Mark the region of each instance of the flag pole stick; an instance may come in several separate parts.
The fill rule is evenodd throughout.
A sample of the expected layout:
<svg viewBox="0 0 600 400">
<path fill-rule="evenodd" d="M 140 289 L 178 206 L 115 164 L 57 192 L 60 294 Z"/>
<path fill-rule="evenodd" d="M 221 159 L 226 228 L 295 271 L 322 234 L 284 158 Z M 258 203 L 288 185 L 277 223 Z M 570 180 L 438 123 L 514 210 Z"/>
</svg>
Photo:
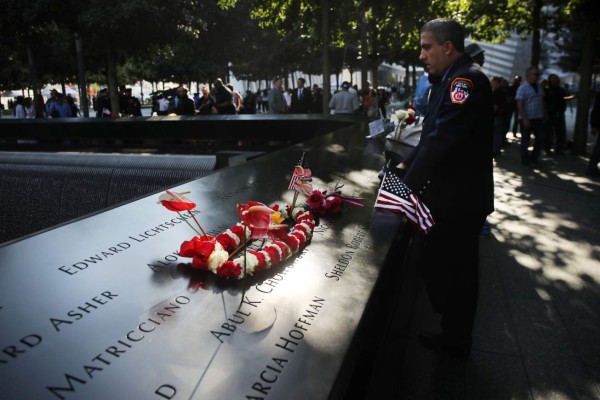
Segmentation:
<svg viewBox="0 0 600 400">
<path fill-rule="evenodd" d="M 289 211 L 293 211 L 294 208 L 298 197 L 299 193 L 298 191 L 294 190 L 295 193 L 294 194 L 293 200 L 291 206 L 291 210 Z M 300 167 L 303 167 L 305 156 L 305 152 L 303 152 L 300 161 Z"/>
</svg>

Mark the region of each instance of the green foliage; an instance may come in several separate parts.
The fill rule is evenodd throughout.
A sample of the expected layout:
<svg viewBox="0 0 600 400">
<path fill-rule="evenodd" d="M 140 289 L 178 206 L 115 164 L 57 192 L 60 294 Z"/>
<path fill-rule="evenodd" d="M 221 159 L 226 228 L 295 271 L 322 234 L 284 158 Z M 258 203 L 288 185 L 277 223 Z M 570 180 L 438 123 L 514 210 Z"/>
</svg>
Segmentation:
<svg viewBox="0 0 600 400">
<path fill-rule="evenodd" d="M 139 80 L 210 81 L 216 77 L 225 78 L 228 63 L 237 77 L 250 80 L 264 80 L 298 70 L 308 73 L 322 73 L 321 0 L 170 0 L 130 0 L 123 2 L 112 0 L 30 0 L 26 2 L 0 0 L 0 33 L 4 39 L 0 48 L 0 85 L 27 86 L 34 71 L 40 82 L 76 81 L 75 34 L 82 38 L 88 78 L 98 80 L 107 74 L 106 55 L 109 51 L 117 56 L 119 81 L 129 82 Z M 361 66 L 361 57 L 366 57 L 372 66 L 383 61 L 404 64 L 418 64 L 420 29 L 424 23 L 434 18 L 451 16 L 465 24 L 468 33 L 476 40 L 501 41 L 515 31 L 525 35 L 536 29 L 534 11 L 538 5 L 557 7 L 561 12 L 542 14 L 539 23 L 544 29 L 563 34 L 565 27 L 577 31 L 584 16 L 600 14 L 600 0 L 438 0 L 420 1 L 393 0 L 350 0 L 342 2 L 330 2 L 328 46 L 332 73 L 347 68 L 357 71 Z M 366 29 L 366 49 L 361 48 L 361 29 Z M 30 67 L 29 54 L 34 62 Z"/>
</svg>

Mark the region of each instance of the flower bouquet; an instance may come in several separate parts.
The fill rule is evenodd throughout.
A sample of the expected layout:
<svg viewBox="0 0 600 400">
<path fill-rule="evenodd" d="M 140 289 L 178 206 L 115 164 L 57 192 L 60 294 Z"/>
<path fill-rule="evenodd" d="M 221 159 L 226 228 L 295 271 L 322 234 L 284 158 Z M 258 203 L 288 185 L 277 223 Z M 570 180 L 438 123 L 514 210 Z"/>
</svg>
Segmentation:
<svg viewBox="0 0 600 400">
<path fill-rule="evenodd" d="M 395 111 L 391 118 L 394 122 L 396 126 L 395 131 L 387 135 L 387 139 L 393 140 L 398 142 L 405 143 L 413 147 L 417 145 L 419 140 L 422 129 L 421 118 L 416 115 L 415 106 L 409 105 L 406 110 L 400 109 Z"/>
<path fill-rule="evenodd" d="M 254 201 L 238 205 L 237 210 L 240 222 L 215 237 L 206 233 L 192 212 L 196 205 L 185 197 L 185 193 L 178 193 L 167 191 L 159 197 L 159 202 L 168 209 L 179 213 L 186 211 L 192 216 L 199 229 L 190 225 L 197 235 L 181 244 L 179 255 L 192 258 L 191 268 L 210 271 L 219 277 L 241 279 L 256 272 L 270 268 L 292 256 L 305 247 L 312 236 L 315 224 L 313 213 L 299 207 L 294 209 L 277 205 L 269 207 L 262 203 Z M 263 240 L 263 245 L 260 250 L 247 250 L 246 247 L 255 240 Z M 285 220 L 294 221 L 290 230 L 288 224 L 280 224 Z"/>
<path fill-rule="evenodd" d="M 255 201 L 237 205 L 237 212 L 240 222 L 216 236 L 207 234 L 192 211 L 197 205 L 187 198 L 185 193 L 176 193 L 168 190 L 159 197 L 159 202 L 167 209 L 178 213 L 187 212 L 196 224 L 198 229 L 187 222 L 197 235 L 190 240 L 184 241 L 181 245 L 179 255 L 193 259 L 190 266 L 194 269 L 210 271 L 219 277 L 241 279 L 256 272 L 270 268 L 299 252 L 310 242 L 316 223 L 315 215 L 324 215 L 328 213 L 339 213 L 343 202 L 362 207 L 359 202 L 362 198 L 342 195 L 341 190 L 343 185 L 337 184 L 323 191 L 312 189 L 312 173 L 306 166 L 304 153 L 299 163 L 295 166 L 288 188 L 295 190 L 294 199 L 291 205 L 275 204 L 271 206 Z M 306 194 L 307 200 L 305 204 L 296 207 L 298 193 Z M 257 240 L 262 241 L 259 250 L 248 250 L 248 245 Z"/>
</svg>

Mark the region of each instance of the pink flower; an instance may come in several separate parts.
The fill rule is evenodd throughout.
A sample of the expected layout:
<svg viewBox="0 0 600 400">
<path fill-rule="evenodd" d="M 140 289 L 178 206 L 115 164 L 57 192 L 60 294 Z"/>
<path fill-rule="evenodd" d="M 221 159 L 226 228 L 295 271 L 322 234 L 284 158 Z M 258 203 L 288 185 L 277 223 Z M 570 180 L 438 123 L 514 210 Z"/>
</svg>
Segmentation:
<svg viewBox="0 0 600 400">
<path fill-rule="evenodd" d="M 311 182 L 298 180 L 294 182 L 294 190 L 295 190 L 307 196 L 310 196 L 313 190 Z"/>
<path fill-rule="evenodd" d="M 269 232 L 271 230 L 279 230 L 288 226 L 284 224 L 272 224 L 272 215 L 275 211 L 261 203 L 255 202 L 248 202 L 250 203 L 240 205 L 238 203 L 238 212 L 243 224 L 247 226 L 251 231 L 251 237 L 254 239 L 265 239 L 270 237 Z"/>
</svg>

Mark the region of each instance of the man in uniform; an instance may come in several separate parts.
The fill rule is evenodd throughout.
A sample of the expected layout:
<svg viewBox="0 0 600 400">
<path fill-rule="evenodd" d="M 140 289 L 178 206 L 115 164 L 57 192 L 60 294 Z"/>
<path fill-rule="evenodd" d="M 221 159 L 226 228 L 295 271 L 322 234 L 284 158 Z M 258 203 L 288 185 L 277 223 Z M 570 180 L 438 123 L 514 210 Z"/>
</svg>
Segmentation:
<svg viewBox="0 0 600 400">
<path fill-rule="evenodd" d="M 489 80 L 473 62 L 470 56 L 464 52 L 464 30 L 457 21 L 449 19 L 436 19 L 425 24 L 421 30 L 421 48 L 420 59 L 425 62 L 432 83 L 431 94 L 419 144 L 398 168 L 406 170 L 402 181 L 428 206 L 435 223 L 430 232 L 424 238 L 424 246 L 420 262 L 429 297 L 434 310 L 441 315 L 441 333 L 420 332 L 419 343 L 429 348 L 461 358 L 468 358 L 472 343 L 472 333 L 478 293 L 479 234 L 486 216 L 493 211 L 492 141 L 494 128 L 493 99 Z"/>
</svg>

